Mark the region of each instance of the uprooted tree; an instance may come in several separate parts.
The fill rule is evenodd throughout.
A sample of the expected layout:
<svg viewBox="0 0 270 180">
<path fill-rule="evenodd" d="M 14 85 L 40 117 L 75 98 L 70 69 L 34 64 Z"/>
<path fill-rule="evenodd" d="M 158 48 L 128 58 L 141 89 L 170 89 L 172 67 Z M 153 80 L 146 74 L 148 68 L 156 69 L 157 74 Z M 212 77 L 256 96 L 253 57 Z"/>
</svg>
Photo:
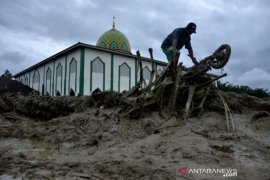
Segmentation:
<svg viewBox="0 0 270 180">
<path fill-rule="evenodd" d="M 173 58 L 161 74 L 154 79 L 154 71 L 153 52 L 151 48 L 149 49 L 152 66 L 151 76 L 148 85 L 145 85 L 142 73 L 142 64 L 139 51 L 137 51 L 137 58 L 139 66 L 140 75 L 139 76 L 139 82 L 131 89 L 117 96 L 117 105 L 119 109 L 118 113 L 125 117 L 127 116 L 137 118 L 141 117 L 145 111 L 152 109 L 159 109 L 160 116 L 164 117 L 164 113 L 171 115 L 176 115 L 181 117 L 185 120 L 192 115 L 200 115 L 203 111 L 206 100 L 210 93 L 220 97 L 224 107 L 226 118 L 226 122 L 228 131 L 233 131 L 234 128 L 232 116 L 229 108 L 225 100 L 221 95 L 214 84 L 214 82 L 227 75 L 223 74 L 220 76 L 214 76 L 207 73 L 211 68 L 218 69 L 223 68 L 228 61 L 231 53 L 231 49 L 229 45 L 223 44 L 210 56 L 206 57 L 197 64 L 190 68 L 185 68 L 181 63 L 177 65 L 178 59 Z M 108 103 L 111 100 L 107 100 Z"/>
</svg>

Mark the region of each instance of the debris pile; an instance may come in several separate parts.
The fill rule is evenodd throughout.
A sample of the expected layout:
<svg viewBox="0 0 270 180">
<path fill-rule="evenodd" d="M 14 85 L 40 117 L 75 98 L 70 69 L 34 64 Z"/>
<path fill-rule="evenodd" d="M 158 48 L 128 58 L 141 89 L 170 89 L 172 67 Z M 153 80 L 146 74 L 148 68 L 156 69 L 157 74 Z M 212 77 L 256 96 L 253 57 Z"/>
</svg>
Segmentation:
<svg viewBox="0 0 270 180">
<path fill-rule="evenodd" d="M 160 76 L 153 81 L 154 72 L 153 53 L 151 47 L 149 50 L 152 63 L 152 69 L 150 81 L 147 86 L 143 88 L 144 82 L 142 75 L 142 65 L 139 51 L 137 51 L 137 58 L 139 63 L 140 77 L 139 82 L 130 90 L 120 95 L 119 100 L 119 106 L 122 107 L 119 112 L 123 113 L 123 116 L 138 118 L 143 116 L 143 112 L 149 109 L 159 109 L 160 116 L 164 116 L 163 114 L 167 112 L 170 114 L 175 114 L 186 119 L 192 115 L 199 115 L 203 112 L 206 103 L 207 97 L 212 96 L 219 97 L 224 107 L 227 123 L 227 127 L 228 131 L 233 130 L 233 121 L 229 107 L 225 100 L 214 85 L 215 81 L 227 75 L 215 76 L 206 73 L 212 68 L 219 69 L 224 67 L 228 61 L 231 53 L 231 49 L 229 45 L 223 44 L 211 55 L 205 58 L 189 69 L 182 66 L 182 64 L 177 65 L 177 59 L 172 59 Z"/>
</svg>

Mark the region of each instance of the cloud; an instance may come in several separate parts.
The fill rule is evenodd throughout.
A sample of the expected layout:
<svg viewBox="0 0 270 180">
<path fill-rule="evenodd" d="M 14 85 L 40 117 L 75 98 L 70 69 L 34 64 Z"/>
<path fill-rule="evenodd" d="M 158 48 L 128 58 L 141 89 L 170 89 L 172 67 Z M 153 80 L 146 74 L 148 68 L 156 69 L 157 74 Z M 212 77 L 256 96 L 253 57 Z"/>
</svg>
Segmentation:
<svg viewBox="0 0 270 180">
<path fill-rule="evenodd" d="M 31 66 L 60 51 L 69 46 L 68 44 L 62 44 L 58 42 L 54 42 L 53 40 L 48 37 L 45 37 L 34 34 L 22 32 L 18 32 L 4 28 L 0 26 L 0 30 L 6 36 L 0 36 L 0 73 L 7 69 L 8 69 L 14 74 L 15 74 Z"/>
<path fill-rule="evenodd" d="M 3 63 L 10 63 L 12 65 L 18 65 L 20 63 L 24 63 L 26 59 L 26 56 L 25 55 L 20 53 L 21 52 L 11 51 L 6 51 L 0 54 L 0 62 Z"/>
<path fill-rule="evenodd" d="M 25 63 L 26 63 L 27 57 L 26 55 L 21 53 L 17 51 L 7 51 L 0 53 L 0 74 L 4 73 L 4 71 L 8 69 L 9 70 L 13 73 L 13 70 L 15 70 L 11 67 L 19 67 Z"/>
<path fill-rule="evenodd" d="M 246 85 L 252 88 L 262 88 L 270 90 L 270 73 L 264 70 L 258 68 L 254 68 L 244 73 L 240 76 L 236 78 L 231 77 L 230 82 L 232 82 L 235 84 L 242 85 Z"/>
</svg>

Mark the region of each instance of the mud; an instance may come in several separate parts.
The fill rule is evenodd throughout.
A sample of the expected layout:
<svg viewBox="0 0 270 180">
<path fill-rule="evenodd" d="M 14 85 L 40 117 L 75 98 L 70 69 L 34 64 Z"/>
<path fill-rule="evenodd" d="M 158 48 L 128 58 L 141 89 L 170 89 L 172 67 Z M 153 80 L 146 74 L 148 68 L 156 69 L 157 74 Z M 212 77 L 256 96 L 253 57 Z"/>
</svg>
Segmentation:
<svg viewBox="0 0 270 180">
<path fill-rule="evenodd" d="M 14 80 L 7 78 L 3 76 L 0 76 L 0 92 L 8 92 L 19 93 L 23 95 L 28 95 L 32 92 L 35 90 L 21 83 L 16 80 Z"/>
<path fill-rule="evenodd" d="M 200 117 L 192 117 L 185 121 L 178 117 L 169 115 L 169 113 L 163 112 L 164 118 L 160 117 L 158 111 L 146 112 L 142 118 L 138 119 L 121 118 L 116 108 L 107 108 L 90 97 L 59 97 L 23 96 L 15 94 L 2 93 L 0 97 L 0 179 L 113 179 L 144 180 L 199 179 L 226 179 L 222 174 L 213 174 L 207 175 L 190 173 L 187 177 L 177 171 L 184 167 L 193 168 L 232 168 L 237 169 L 237 175 L 228 179 L 270 179 L 270 116 L 269 99 L 263 100 L 248 96 L 242 96 L 231 93 L 223 93 L 233 113 L 235 129 L 233 133 L 227 133 L 225 117 L 218 101 L 213 98 L 209 99 L 205 110 Z"/>
</svg>

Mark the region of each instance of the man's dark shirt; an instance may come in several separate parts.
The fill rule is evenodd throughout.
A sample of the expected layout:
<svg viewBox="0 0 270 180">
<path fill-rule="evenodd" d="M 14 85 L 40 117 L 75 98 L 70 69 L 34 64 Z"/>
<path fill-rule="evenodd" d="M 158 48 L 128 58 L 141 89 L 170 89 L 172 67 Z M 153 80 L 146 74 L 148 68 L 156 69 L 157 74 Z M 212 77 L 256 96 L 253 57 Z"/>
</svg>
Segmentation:
<svg viewBox="0 0 270 180">
<path fill-rule="evenodd" d="M 186 32 L 185 34 L 185 29 L 183 28 L 178 28 L 173 31 L 173 32 L 169 34 L 163 42 L 161 46 L 162 49 L 166 49 L 172 46 L 172 40 L 173 38 L 177 38 L 177 42 L 176 49 L 179 50 L 185 45 L 186 50 L 187 49 L 191 49 L 192 48 L 191 46 L 190 39 L 191 41 L 190 34 L 189 36 Z"/>
</svg>

